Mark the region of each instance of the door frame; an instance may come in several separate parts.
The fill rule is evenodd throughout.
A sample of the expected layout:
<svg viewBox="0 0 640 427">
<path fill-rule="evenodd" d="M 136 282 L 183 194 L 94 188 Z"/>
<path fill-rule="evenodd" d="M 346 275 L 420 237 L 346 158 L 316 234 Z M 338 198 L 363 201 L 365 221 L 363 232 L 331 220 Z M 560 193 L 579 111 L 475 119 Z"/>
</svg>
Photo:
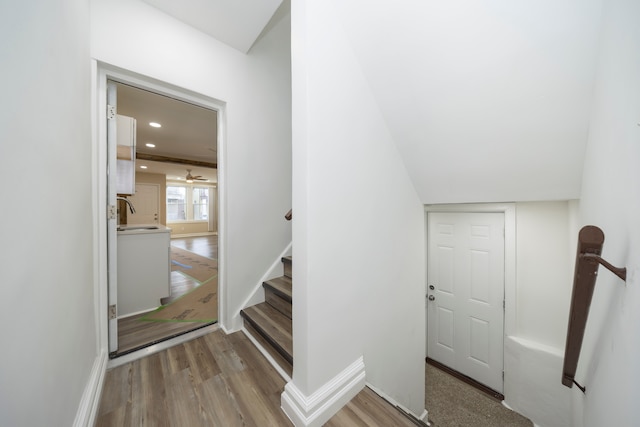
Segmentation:
<svg viewBox="0 0 640 427">
<path fill-rule="evenodd" d="M 92 138 L 92 160 L 93 166 L 92 183 L 93 193 L 94 279 L 94 288 L 98 342 L 98 351 L 108 354 L 109 342 L 108 311 L 109 300 L 107 291 L 109 285 L 107 255 L 107 154 L 107 111 L 106 107 L 107 79 L 144 89 L 216 111 L 218 115 L 217 143 L 218 163 L 218 258 L 219 292 L 218 304 L 219 318 L 224 320 L 227 308 L 225 304 L 226 284 L 227 223 L 225 214 L 227 201 L 226 190 L 226 107 L 224 102 L 159 80 L 101 62 L 94 59 L 91 62 L 92 73 L 91 92 Z M 194 338 L 193 333 L 172 340 L 173 345 Z M 203 328 L 201 334 L 209 332 L 207 328 Z"/>
<path fill-rule="evenodd" d="M 433 212 L 444 213 L 504 213 L 504 257 L 504 301 L 505 299 L 503 334 L 503 361 L 504 359 L 504 343 L 507 336 L 515 335 L 516 329 L 516 216 L 516 203 L 473 203 L 469 204 L 449 204 L 425 205 L 425 284 L 424 288 L 425 302 L 425 330 L 428 335 L 428 306 L 426 297 L 428 293 L 428 255 L 429 232 L 428 225 L 429 213 Z M 428 353 L 428 336 L 425 342 L 425 357 Z"/>
</svg>

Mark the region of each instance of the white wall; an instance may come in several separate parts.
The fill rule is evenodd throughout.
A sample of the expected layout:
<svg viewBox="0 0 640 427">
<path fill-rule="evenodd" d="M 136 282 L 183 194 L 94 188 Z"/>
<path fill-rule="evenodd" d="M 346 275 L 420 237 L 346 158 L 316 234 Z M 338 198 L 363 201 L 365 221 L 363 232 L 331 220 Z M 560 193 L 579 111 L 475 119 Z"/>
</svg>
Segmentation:
<svg viewBox="0 0 640 427">
<path fill-rule="evenodd" d="M 563 350 L 565 344 L 567 324 L 573 279 L 573 269 L 575 258 L 575 241 L 570 241 L 570 218 L 576 214 L 570 208 L 569 202 L 534 202 L 517 204 L 516 224 L 517 230 L 517 291 L 517 322 L 516 329 L 519 337 Z"/>
<path fill-rule="evenodd" d="M 139 1 L 123 0 L 91 0 L 91 55 L 98 60 L 226 103 L 225 146 L 226 157 L 221 160 L 220 195 L 225 194 L 220 203 L 224 239 L 221 243 L 221 253 L 224 257 L 226 277 L 222 277 L 227 316 L 220 321 L 228 330 L 239 327 L 239 316 L 235 316 L 244 300 L 260 278 L 291 240 L 290 224 L 282 218 L 291 206 L 291 122 L 290 39 L 289 20 L 284 16 L 245 55 Z"/>
<path fill-rule="evenodd" d="M 3 308 L 0 313 L 2 352 L 0 371 L 0 424 L 8 426 L 73 425 L 92 367 L 98 356 L 94 302 L 93 245 L 92 176 L 89 38 L 89 5 L 87 0 L 37 0 L 28 2 L 2 2 L 0 6 L 0 61 L 2 65 L 3 101 L 0 105 L 0 159 L 1 200 L 0 223 L 11 224 L 2 231 L 3 248 L 1 258 Z"/>
<path fill-rule="evenodd" d="M 558 0 L 526 1 L 496 0 L 489 2 L 470 0 L 440 1 L 398 0 L 392 1 L 344 0 L 337 15 L 350 24 L 346 30 L 351 46 L 402 156 L 419 195 L 424 204 L 552 200 L 578 199 L 587 130 L 602 0 Z M 334 18 L 326 27 L 332 27 Z"/>
<path fill-rule="evenodd" d="M 640 425 L 640 363 L 640 281 L 638 275 L 640 264 L 640 120 L 640 27 L 636 18 L 640 15 L 640 3 L 632 0 L 613 0 L 605 2 L 600 50 L 591 123 L 585 163 L 581 204 L 582 223 L 599 226 L 606 233 L 602 256 L 613 265 L 627 267 L 627 280 L 626 284 L 604 268 L 600 267 L 575 380 L 588 388 L 585 395 L 575 388 L 571 390 L 575 425 L 593 427 L 606 425 L 627 426 Z"/>
<path fill-rule="evenodd" d="M 563 358 L 572 286 L 575 255 L 575 242 L 578 206 L 576 201 L 559 201 L 555 202 L 532 202 L 516 204 L 516 278 L 515 301 L 513 324 L 506 325 L 504 369 L 505 373 L 504 392 L 506 404 L 527 417 L 541 427 L 567 427 L 571 425 L 570 391 L 561 384 Z"/>
<path fill-rule="evenodd" d="M 364 356 L 367 381 L 417 415 L 421 416 L 424 408 L 424 217 L 423 208 L 410 180 L 385 121 L 352 50 L 339 17 L 339 1 L 300 1 L 292 3 L 293 127 L 293 220 L 294 274 L 297 285 L 293 295 L 294 359 L 293 383 L 307 398 L 325 385 L 359 357 Z"/>
</svg>

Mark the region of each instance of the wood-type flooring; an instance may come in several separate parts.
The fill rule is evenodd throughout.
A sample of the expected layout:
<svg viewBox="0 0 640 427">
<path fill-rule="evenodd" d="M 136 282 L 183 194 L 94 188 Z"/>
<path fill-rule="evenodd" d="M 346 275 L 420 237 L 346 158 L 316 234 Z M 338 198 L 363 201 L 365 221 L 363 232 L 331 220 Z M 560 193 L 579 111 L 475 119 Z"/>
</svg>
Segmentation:
<svg viewBox="0 0 640 427">
<path fill-rule="evenodd" d="M 280 399 L 286 383 L 242 332 L 225 335 L 223 331 L 218 330 L 204 336 L 132 362 L 109 370 L 106 375 L 96 426 L 168 426 L 222 426 L 226 427 L 243 426 L 293 426 L 280 407 Z M 331 427 L 348 426 L 416 426 L 408 418 L 366 387 L 362 392 L 330 420 L 325 426 Z"/>
<path fill-rule="evenodd" d="M 115 356 L 120 356 L 188 332 L 198 329 L 207 325 L 200 322 L 157 322 L 139 321 L 148 313 L 143 313 L 118 320 L 118 350 Z M 181 248 L 212 259 L 217 259 L 218 253 L 217 235 L 192 237 L 171 239 L 171 245 Z M 171 295 L 162 300 L 162 304 L 167 304 L 198 286 L 198 282 L 176 271 L 171 271 Z"/>
</svg>

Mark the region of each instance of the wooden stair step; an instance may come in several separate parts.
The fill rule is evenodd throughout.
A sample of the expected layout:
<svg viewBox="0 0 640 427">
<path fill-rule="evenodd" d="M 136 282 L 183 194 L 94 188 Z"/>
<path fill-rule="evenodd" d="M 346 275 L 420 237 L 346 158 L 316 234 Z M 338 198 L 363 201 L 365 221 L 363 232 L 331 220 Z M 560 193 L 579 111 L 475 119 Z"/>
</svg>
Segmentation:
<svg viewBox="0 0 640 427">
<path fill-rule="evenodd" d="M 292 279 L 286 276 L 282 276 L 272 279 L 270 279 L 264 282 L 263 285 L 265 289 L 269 289 L 283 299 L 290 303 L 292 302 Z"/>
<path fill-rule="evenodd" d="M 292 278 L 292 257 L 290 256 L 286 256 L 281 259 L 284 269 L 284 275 L 288 277 Z"/>
<path fill-rule="evenodd" d="M 251 324 L 252 328 L 258 332 L 286 361 L 293 364 L 292 325 L 292 320 L 270 305 L 265 302 L 247 308 L 242 310 L 241 314 L 244 319 Z"/>
</svg>

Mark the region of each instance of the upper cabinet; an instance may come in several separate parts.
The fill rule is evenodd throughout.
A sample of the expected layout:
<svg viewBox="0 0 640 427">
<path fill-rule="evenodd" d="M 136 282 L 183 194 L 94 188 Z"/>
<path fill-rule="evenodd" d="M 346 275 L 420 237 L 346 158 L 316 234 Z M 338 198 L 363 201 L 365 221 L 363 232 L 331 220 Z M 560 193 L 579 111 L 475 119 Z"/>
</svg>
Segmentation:
<svg viewBox="0 0 640 427">
<path fill-rule="evenodd" d="M 133 195 L 135 192 L 135 164 L 136 142 L 136 121 L 134 118 L 121 115 L 117 115 L 117 164 L 116 191 L 118 195 Z"/>
</svg>

